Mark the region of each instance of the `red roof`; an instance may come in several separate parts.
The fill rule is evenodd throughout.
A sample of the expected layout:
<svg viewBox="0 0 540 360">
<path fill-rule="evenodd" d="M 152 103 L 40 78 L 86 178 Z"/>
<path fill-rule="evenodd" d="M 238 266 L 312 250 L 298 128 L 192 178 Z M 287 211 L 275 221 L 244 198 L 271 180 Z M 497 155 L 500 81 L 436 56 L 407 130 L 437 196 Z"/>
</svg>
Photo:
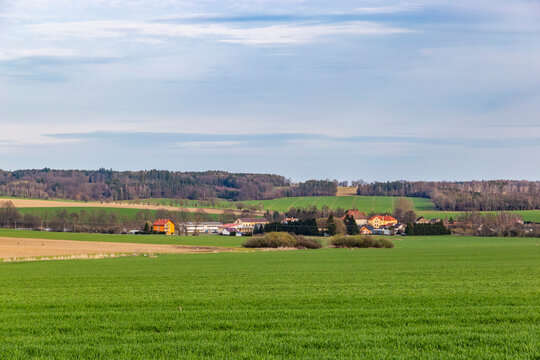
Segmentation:
<svg viewBox="0 0 540 360">
<path fill-rule="evenodd" d="M 396 219 L 389 215 L 375 215 L 369 219 L 370 221 L 376 218 L 378 218 L 382 221 L 386 221 L 386 222 L 390 221 L 394 221 L 397 222 L 397 219 Z"/>
<path fill-rule="evenodd" d="M 347 213 L 340 219 L 344 220 L 347 215 L 352 216 L 355 220 L 366 219 L 366 213 L 364 212 L 360 212 L 359 210 L 355 209 L 350 209 L 352 210 L 348 210 Z"/>
<path fill-rule="evenodd" d="M 164 226 L 169 222 L 171 222 L 171 220 L 169 219 L 160 219 L 156 220 L 153 224 L 155 226 Z"/>
</svg>

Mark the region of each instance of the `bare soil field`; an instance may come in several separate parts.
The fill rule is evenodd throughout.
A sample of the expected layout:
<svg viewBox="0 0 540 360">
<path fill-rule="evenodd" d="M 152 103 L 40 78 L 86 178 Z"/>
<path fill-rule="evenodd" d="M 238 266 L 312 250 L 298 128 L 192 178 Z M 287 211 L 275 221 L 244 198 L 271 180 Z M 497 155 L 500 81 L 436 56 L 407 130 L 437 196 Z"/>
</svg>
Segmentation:
<svg viewBox="0 0 540 360">
<path fill-rule="evenodd" d="M 356 196 L 357 194 L 357 188 L 355 187 L 338 187 L 338 190 L 336 196 Z"/>
<path fill-rule="evenodd" d="M 92 257 L 106 256 L 112 254 L 138 254 L 171 253 L 212 253 L 228 251 L 234 251 L 234 249 L 208 246 L 197 246 L 175 245 L 102 242 L 62 240 L 49 240 L 37 239 L 0 237 L 0 259 L 9 260 L 28 260 L 45 257 L 74 256 L 88 255 Z"/>
<path fill-rule="evenodd" d="M 126 203 L 104 202 L 74 202 L 50 200 L 17 199 L 5 199 L 5 201 L 12 201 L 15 207 L 24 208 L 47 208 L 70 207 L 89 207 L 124 208 L 139 209 L 158 210 L 163 209 L 171 211 L 176 211 L 197 212 L 200 208 L 183 208 L 164 205 L 156 205 L 138 204 Z M 203 212 L 210 214 L 220 214 L 224 213 L 225 209 L 217 209 L 205 208 Z M 233 211 L 237 214 L 241 214 L 241 211 Z"/>
</svg>

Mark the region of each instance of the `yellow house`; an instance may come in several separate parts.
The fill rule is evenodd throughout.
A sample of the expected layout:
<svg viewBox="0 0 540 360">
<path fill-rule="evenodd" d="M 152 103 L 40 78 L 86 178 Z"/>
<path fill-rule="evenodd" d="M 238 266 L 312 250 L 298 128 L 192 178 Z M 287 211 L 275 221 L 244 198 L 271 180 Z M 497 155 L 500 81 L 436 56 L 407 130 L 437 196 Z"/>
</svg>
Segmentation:
<svg viewBox="0 0 540 360">
<path fill-rule="evenodd" d="M 370 225 L 377 229 L 381 227 L 382 226 L 392 226 L 397 224 L 398 223 L 397 219 L 393 218 L 392 216 L 386 215 L 380 216 L 382 215 L 378 215 L 371 217 L 368 221 Z"/>
<path fill-rule="evenodd" d="M 153 230 L 157 232 L 163 232 L 167 235 L 173 235 L 175 232 L 175 226 L 173 222 L 169 219 L 159 219 L 153 223 Z"/>
</svg>

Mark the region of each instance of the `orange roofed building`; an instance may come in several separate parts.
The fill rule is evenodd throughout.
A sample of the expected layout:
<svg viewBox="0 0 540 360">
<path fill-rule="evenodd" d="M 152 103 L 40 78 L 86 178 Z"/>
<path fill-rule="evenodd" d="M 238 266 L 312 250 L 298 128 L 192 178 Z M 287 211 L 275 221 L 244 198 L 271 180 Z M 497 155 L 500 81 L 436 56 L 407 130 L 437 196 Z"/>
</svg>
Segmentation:
<svg viewBox="0 0 540 360">
<path fill-rule="evenodd" d="M 382 226 L 393 226 L 397 224 L 398 220 L 389 215 L 376 215 L 372 217 L 368 220 L 368 221 L 370 225 L 377 229 L 381 227 Z"/>
<path fill-rule="evenodd" d="M 153 223 L 153 230 L 157 232 L 163 232 L 167 235 L 173 235 L 175 232 L 175 226 L 173 222 L 169 219 L 159 219 Z"/>
</svg>

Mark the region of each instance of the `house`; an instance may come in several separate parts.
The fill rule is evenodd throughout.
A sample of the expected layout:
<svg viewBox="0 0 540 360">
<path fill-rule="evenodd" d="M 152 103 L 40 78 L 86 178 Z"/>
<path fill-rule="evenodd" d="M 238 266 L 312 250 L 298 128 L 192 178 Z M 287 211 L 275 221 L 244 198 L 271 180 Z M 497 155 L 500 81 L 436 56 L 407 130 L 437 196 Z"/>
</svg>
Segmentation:
<svg viewBox="0 0 540 360">
<path fill-rule="evenodd" d="M 296 222 L 300 219 L 297 218 L 286 218 L 280 222 L 282 223 L 280 224 L 287 224 L 291 223 Z"/>
<path fill-rule="evenodd" d="M 364 225 L 368 224 L 368 219 L 365 212 L 360 212 L 360 211 L 356 209 L 349 209 L 343 217 L 341 217 L 341 220 L 344 220 L 347 215 L 352 216 L 355 220 L 358 226 Z"/>
<path fill-rule="evenodd" d="M 425 224 L 429 223 L 429 220 L 428 220 L 422 216 L 421 216 L 416 220 L 416 224 Z"/>
<path fill-rule="evenodd" d="M 432 218 L 434 219 L 429 220 L 429 223 L 433 225 L 439 223 L 437 222 L 442 222 L 442 220 L 437 218 Z"/>
<path fill-rule="evenodd" d="M 223 235 L 231 235 L 232 232 L 236 233 L 240 231 L 239 229 L 240 225 L 238 224 L 230 223 L 226 223 L 228 224 L 223 224 L 219 226 L 218 227 L 218 234 Z"/>
<path fill-rule="evenodd" d="M 373 232 L 374 228 L 370 225 L 362 225 L 359 230 L 361 235 L 369 235 L 373 234 Z"/>
<path fill-rule="evenodd" d="M 376 235 L 391 235 L 392 233 L 390 229 L 373 229 L 373 234 Z"/>
<path fill-rule="evenodd" d="M 167 235 L 173 235 L 175 232 L 175 226 L 173 222 L 169 219 L 159 219 L 153 223 L 153 231 L 158 232 L 163 232 Z"/>
<path fill-rule="evenodd" d="M 237 230 L 243 233 L 252 233 L 255 228 L 261 227 L 269 223 L 269 221 L 264 218 L 239 218 L 232 224 L 236 225 Z"/>
<path fill-rule="evenodd" d="M 394 233 L 396 234 L 400 233 L 404 233 L 406 229 L 406 224 L 401 223 L 397 223 L 399 224 L 394 225 Z"/>
<path fill-rule="evenodd" d="M 388 227 L 396 225 L 398 223 L 397 219 L 396 219 L 389 215 L 375 215 L 368 220 L 368 223 L 376 229 L 377 229 L 381 227 Z"/>
</svg>

